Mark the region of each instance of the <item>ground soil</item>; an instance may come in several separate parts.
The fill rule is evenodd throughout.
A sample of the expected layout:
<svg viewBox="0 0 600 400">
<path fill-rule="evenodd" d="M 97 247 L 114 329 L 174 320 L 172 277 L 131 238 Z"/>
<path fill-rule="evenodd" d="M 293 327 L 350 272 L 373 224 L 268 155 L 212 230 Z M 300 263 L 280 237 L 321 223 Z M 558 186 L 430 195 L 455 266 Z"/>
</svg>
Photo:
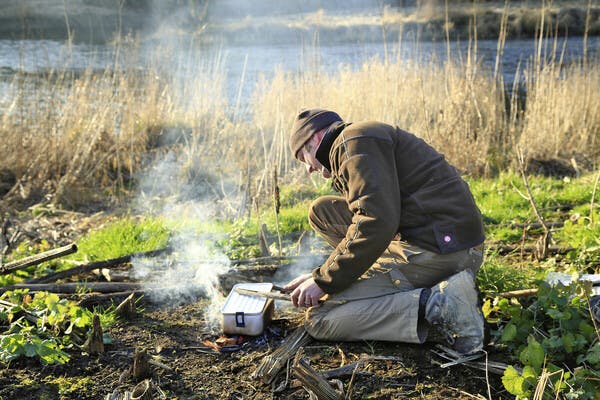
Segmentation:
<svg viewBox="0 0 600 400">
<path fill-rule="evenodd" d="M 206 324 L 204 314 L 209 301 L 201 298 L 178 305 L 156 304 L 144 297 L 138 304 L 138 315 L 130 320 L 122 319 L 106 330 L 112 341 L 101 355 L 89 355 L 77 349 L 67 350 L 72 358 L 67 365 L 42 365 L 38 359 L 19 359 L 7 365 L 0 364 L 0 400 L 41 399 L 106 399 L 123 399 L 139 383 L 129 375 L 135 349 L 145 349 L 153 360 L 165 366 L 151 365 L 151 391 L 155 398 L 182 399 L 308 399 L 309 395 L 292 376 L 282 390 L 274 392 L 274 387 L 266 386 L 250 377 L 264 357 L 280 345 L 285 338 L 302 323 L 302 311 L 278 306 L 272 323 L 262 336 L 243 338 L 243 344 L 218 353 L 202 344 L 203 340 L 215 341 L 222 333 Z M 345 391 L 353 399 L 434 399 L 513 398 L 504 391 L 500 376 L 461 365 L 442 369 L 438 364 L 445 361 L 431 351 L 436 344 L 416 345 L 380 342 L 337 343 L 313 341 L 304 348 L 314 370 L 323 371 L 353 363 L 365 356 L 388 356 L 394 359 L 371 361 L 357 368 L 354 375 L 340 376 Z M 46 237 L 53 247 L 71 242 L 92 228 L 98 228 L 116 216 L 112 214 L 97 213 L 90 216 L 77 213 L 42 214 L 32 219 L 12 218 L 9 233 L 19 230 L 23 240 L 37 241 Z M 508 357 L 497 348 L 488 347 L 490 361 L 506 362 Z M 275 386 L 284 380 L 285 370 Z"/>
<path fill-rule="evenodd" d="M 203 308 L 207 303 L 204 299 L 192 303 L 169 307 L 143 302 L 144 311 L 132 320 L 122 320 L 107 330 L 114 343 L 106 346 L 105 353 L 98 356 L 87 355 L 78 351 L 71 351 L 72 359 L 68 364 L 60 366 L 42 366 L 38 361 L 30 359 L 18 360 L 0 369 L 0 399 L 102 399 L 113 393 L 123 395 L 137 384 L 127 373 L 131 366 L 135 349 L 145 348 L 152 358 L 171 369 L 151 365 L 151 376 L 155 398 L 160 398 L 161 392 L 168 398 L 189 399 L 300 399 L 309 398 L 307 392 L 291 378 L 285 390 L 274 394 L 271 388 L 249 378 L 263 357 L 279 345 L 282 341 L 298 324 L 300 312 L 277 311 L 271 327 L 260 337 L 245 337 L 245 342 L 233 351 L 213 353 L 201 344 L 203 339 L 216 340 L 218 332 L 209 332 L 204 324 Z M 497 398 L 510 398 L 503 390 L 499 376 L 462 366 L 442 368 L 435 363 L 441 359 L 430 351 L 435 344 L 415 345 L 378 342 L 332 343 L 313 341 L 304 348 L 306 354 L 315 370 L 327 370 L 357 361 L 362 356 L 394 356 L 394 361 L 372 361 L 358 368 L 354 377 L 346 376 L 339 378 L 353 399 L 446 399 Z M 505 356 L 490 348 L 490 359 L 502 360 Z"/>
</svg>

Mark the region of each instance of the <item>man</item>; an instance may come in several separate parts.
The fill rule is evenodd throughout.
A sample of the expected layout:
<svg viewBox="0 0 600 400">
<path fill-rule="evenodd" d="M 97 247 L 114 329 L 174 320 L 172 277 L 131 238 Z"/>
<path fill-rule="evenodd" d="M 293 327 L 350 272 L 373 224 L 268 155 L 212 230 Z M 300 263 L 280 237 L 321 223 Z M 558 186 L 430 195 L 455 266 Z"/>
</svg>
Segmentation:
<svg viewBox="0 0 600 400">
<path fill-rule="evenodd" d="M 482 262 L 482 244 L 485 238 L 482 218 L 467 185 L 443 156 L 419 138 L 396 127 L 377 122 L 344 123 L 336 112 L 320 109 L 302 110 L 295 119 L 290 139 L 290 147 L 294 156 L 305 165 L 309 173 L 320 171 L 324 177 L 332 179 L 333 186 L 342 196 L 323 196 L 310 205 L 309 223 L 334 249 L 327 261 L 309 274 L 301 275 L 287 284 L 295 307 L 307 307 L 306 330 L 317 340 L 380 340 L 422 343 L 426 340 L 430 326 L 434 325 L 446 334 L 448 342 L 458 352 L 468 355 L 483 348 L 484 324 L 474 279 Z M 343 300 L 342 306 L 320 301 L 326 295 L 326 299 Z"/>
</svg>

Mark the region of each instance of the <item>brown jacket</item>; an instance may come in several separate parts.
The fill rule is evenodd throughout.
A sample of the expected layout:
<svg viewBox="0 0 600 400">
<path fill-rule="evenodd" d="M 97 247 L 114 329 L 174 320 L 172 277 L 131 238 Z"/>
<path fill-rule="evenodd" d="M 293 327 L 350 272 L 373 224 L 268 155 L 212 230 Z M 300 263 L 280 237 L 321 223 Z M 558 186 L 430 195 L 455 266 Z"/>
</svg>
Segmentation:
<svg viewBox="0 0 600 400">
<path fill-rule="evenodd" d="M 444 157 L 421 139 L 396 127 L 376 122 L 362 122 L 351 124 L 339 123 L 328 133 L 321 146 L 330 147 L 328 160 L 322 160 L 331 172 L 334 187 L 345 197 L 353 217 L 345 237 L 322 266 L 312 271 L 316 282 L 327 294 L 341 291 L 361 276 L 380 257 L 396 234 L 400 233 L 403 240 L 437 253 L 446 254 L 476 246 L 484 241 L 484 231 L 482 219 L 468 186 L 462 179 L 456 169 L 447 162 Z M 320 146 L 317 156 L 324 151 Z"/>
</svg>

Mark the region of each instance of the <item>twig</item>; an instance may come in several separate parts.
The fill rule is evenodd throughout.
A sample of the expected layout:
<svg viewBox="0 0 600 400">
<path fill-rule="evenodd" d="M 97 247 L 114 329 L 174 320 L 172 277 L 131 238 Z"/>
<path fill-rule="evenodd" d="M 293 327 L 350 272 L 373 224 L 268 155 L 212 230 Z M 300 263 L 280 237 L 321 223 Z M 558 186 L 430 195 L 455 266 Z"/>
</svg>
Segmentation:
<svg viewBox="0 0 600 400">
<path fill-rule="evenodd" d="M 278 238 L 278 254 L 281 258 L 282 254 L 282 241 L 281 236 L 279 219 L 280 203 L 280 192 L 278 183 L 277 168 L 275 168 L 274 173 L 274 199 L 275 213 L 276 227 Z"/>
<path fill-rule="evenodd" d="M 154 257 L 161 254 L 172 251 L 168 246 L 166 248 L 144 252 L 136 253 L 112 259 L 90 263 L 47 275 L 41 277 L 28 280 L 27 283 L 46 283 L 51 282 L 71 276 L 98 269 L 108 268 L 130 262 L 133 258 L 140 257 Z"/>
<path fill-rule="evenodd" d="M 234 290 L 238 293 L 242 295 L 250 296 L 255 297 L 261 297 L 271 299 L 288 301 L 292 301 L 291 297 L 289 294 L 270 292 L 262 292 L 240 288 L 236 287 Z M 321 302 L 329 304 L 336 305 L 340 305 L 345 304 L 345 301 L 337 300 L 325 300 Z"/>
<path fill-rule="evenodd" d="M 460 364 L 476 369 L 488 371 L 498 375 L 503 375 L 504 372 L 508 365 L 503 363 L 495 362 L 483 362 L 465 361 Z M 431 349 L 431 352 L 437 355 L 442 358 L 450 361 L 454 361 L 462 357 L 460 354 L 444 346 L 440 345 L 436 345 L 436 349 Z M 444 365 L 438 361 L 433 361 L 439 365 Z M 519 371 L 520 371 L 520 368 L 515 368 Z"/>
<path fill-rule="evenodd" d="M 534 289 L 526 289 L 511 291 L 499 293 L 497 296 L 499 297 L 506 298 L 518 298 L 522 297 L 533 296 L 537 294 L 538 290 L 537 288 L 532 288 Z"/>
<path fill-rule="evenodd" d="M 77 247 L 74 243 L 69 245 L 50 250 L 45 252 L 27 257 L 20 260 L 14 261 L 6 264 L 0 268 L 0 275 L 7 274 L 47 261 L 77 252 Z"/>
<path fill-rule="evenodd" d="M 310 393 L 314 393 L 318 399 L 331 400 L 340 400 L 344 395 L 332 388 L 328 381 L 324 378 L 315 370 L 311 367 L 306 359 L 302 358 L 303 352 L 301 347 L 296 354 L 292 368 L 293 374 L 302 382 L 302 386 Z"/>
<path fill-rule="evenodd" d="M 485 366 L 486 364 L 485 372 L 486 384 L 488 395 L 488 399 L 491 400 L 492 400 L 491 392 L 491 388 L 489 378 L 489 370 L 488 372 L 489 364 L 489 360 L 488 356 L 489 356 L 488 352 L 484 350 L 482 350 L 485 354 Z"/>
<path fill-rule="evenodd" d="M 538 242 L 536 256 L 539 260 L 543 260 L 546 258 L 549 245 L 551 239 L 551 235 L 550 231 L 538 209 L 532 194 L 525 170 L 525 163 L 523 154 L 519 148 L 517 150 L 517 156 L 519 168 L 524 184 L 528 194 L 527 198 L 531 205 L 538 220 L 542 225 L 544 233 L 540 241 Z"/>
<path fill-rule="evenodd" d="M 253 379 L 261 379 L 265 385 L 271 384 L 281 370 L 287 363 L 287 361 L 293 357 L 299 348 L 310 342 L 311 338 L 302 326 L 294 331 L 281 345 L 270 354 L 263 358 L 260 364 L 250 377 Z"/>
<path fill-rule="evenodd" d="M 595 197 L 597 189 L 600 179 L 600 168 L 599 170 L 595 180 L 594 186 L 590 203 L 590 223 L 593 224 L 594 220 L 593 214 L 594 215 L 593 211 L 595 199 Z"/>
<path fill-rule="evenodd" d="M 33 313 L 29 311 L 24 309 L 19 305 L 4 300 L 0 300 L 0 308 L 17 308 L 17 307 L 21 308 L 20 312 L 23 312 L 25 319 L 33 323 L 37 323 L 39 317 Z"/>
<path fill-rule="evenodd" d="M 54 293 L 66 293 L 73 294 L 83 290 L 87 290 L 95 292 L 107 293 L 128 291 L 141 289 L 142 285 L 138 283 L 103 282 L 70 282 L 72 283 L 54 284 L 17 284 L 0 288 L 0 293 L 17 289 L 28 289 L 33 292 L 46 291 Z"/>
<path fill-rule="evenodd" d="M 353 370 L 350 381 L 349 381 L 348 385 L 345 399 L 351 399 L 351 395 L 353 387 L 354 380 L 357 373 L 358 369 L 362 366 L 363 362 L 361 359 L 360 361 L 356 363 L 355 367 Z"/>
</svg>

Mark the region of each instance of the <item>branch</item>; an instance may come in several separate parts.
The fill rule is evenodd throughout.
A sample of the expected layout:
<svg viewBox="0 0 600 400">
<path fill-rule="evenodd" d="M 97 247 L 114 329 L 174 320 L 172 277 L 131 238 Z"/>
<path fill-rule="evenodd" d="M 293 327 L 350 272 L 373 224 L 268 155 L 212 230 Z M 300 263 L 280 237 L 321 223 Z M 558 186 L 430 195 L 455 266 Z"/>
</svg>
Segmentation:
<svg viewBox="0 0 600 400">
<path fill-rule="evenodd" d="M 543 217 L 541 215 L 533 197 L 528 180 L 525 170 L 525 163 L 523 154 L 519 148 L 517 150 L 517 158 L 520 172 L 526 189 L 528 194 L 526 198 L 527 198 L 531 205 L 538 220 L 543 227 L 544 233 L 541 239 L 537 244 L 537 248 L 536 257 L 540 260 L 544 260 L 547 255 L 549 243 L 551 239 L 551 235 L 550 230 L 546 224 Z"/>
<path fill-rule="evenodd" d="M 69 245 L 54 249 L 18 260 L 6 264 L 0 268 L 0 275 L 8 274 L 18 270 L 26 268 L 30 266 L 37 265 L 43 262 L 58 258 L 67 255 L 77 252 L 77 247 L 74 243 Z"/>
</svg>

